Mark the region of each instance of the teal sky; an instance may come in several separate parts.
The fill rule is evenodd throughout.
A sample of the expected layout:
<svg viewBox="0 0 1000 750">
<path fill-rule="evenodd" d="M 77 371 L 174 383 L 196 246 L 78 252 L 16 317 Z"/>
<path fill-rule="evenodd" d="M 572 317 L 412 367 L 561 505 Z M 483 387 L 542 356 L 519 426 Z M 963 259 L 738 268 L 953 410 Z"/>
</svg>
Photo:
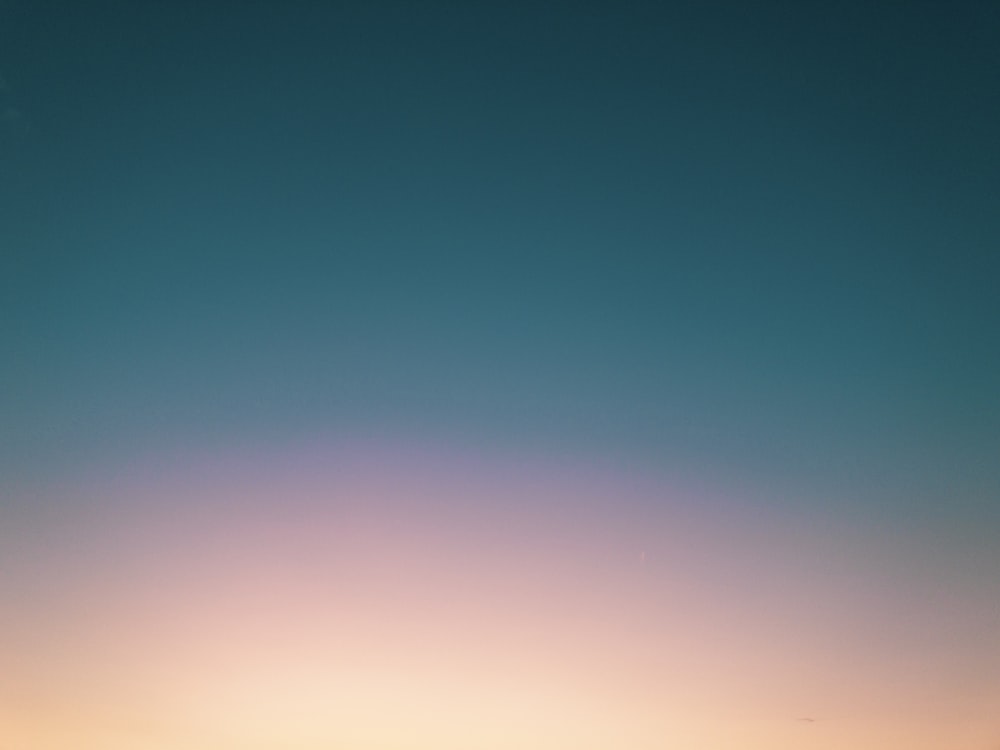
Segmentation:
<svg viewBox="0 0 1000 750">
<path fill-rule="evenodd" d="M 168 449 L 293 441 L 317 434 L 403 437 L 546 455 L 570 455 L 751 487 L 775 503 L 836 503 L 880 517 L 952 522 L 1000 533 L 1000 95 L 1000 15 L 994 3 L 477 3 L 53 2 L 6 0 L 0 4 L 0 475 L 25 482 Z"/>
<path fill-rule="evenodd" d="M 324 2 L 305 0 L 0 0 L 0 747 L 57 750 L 244 750 L 248 747 L 573 750 L 708 748 L 715 750 L 997 750 L 1000 726 L 1000 6 L 995 2 Z"/>
</svg>

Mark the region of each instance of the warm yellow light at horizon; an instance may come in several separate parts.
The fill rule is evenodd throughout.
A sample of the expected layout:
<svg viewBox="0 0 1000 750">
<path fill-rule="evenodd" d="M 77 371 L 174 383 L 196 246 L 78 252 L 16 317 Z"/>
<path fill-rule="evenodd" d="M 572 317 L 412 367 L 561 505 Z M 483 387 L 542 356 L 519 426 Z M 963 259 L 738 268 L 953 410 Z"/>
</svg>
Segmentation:
<svg viewBox="0 0 1000 750">
<path fill-rule="evenodd" d="M 454 459 L 419 466 L 382 455 L 366 462 L 251 465 L 130 478 L 76 489 L 78 508 L 61 498 L 62 517 L 26 505 L 0 533 L 0 580 L 7 595 L 0 604 L 0 745 L 7 750 L 331 750 L 657 750 L 674 747 L 690 750 L 989 750 L 1000 700 L 995 680 L 999 658 L 987 602 L 999 584 L 939 568 L 940 579 L 955 583 L 946 591 L 920 588 L 928 571 L 911 571 L 906 546 L 882 547 L 865 534 L 799 519 L 756 516 L 685 496 L 676 488 L 541 468 L 522 473 Z"/>
</svg>

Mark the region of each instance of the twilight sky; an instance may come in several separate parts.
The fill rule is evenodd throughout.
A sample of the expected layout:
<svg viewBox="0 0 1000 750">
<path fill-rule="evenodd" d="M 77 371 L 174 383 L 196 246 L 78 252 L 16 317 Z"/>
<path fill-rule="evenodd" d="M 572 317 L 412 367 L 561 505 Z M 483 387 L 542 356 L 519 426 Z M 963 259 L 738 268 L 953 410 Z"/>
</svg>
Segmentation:
<svg viewBox="0 0 1000 750">
<path fill-rule="evenodd" d="M 557 2 L 0 1 L 0 746 L 35 750 L 456 749 L 995 750 L 1000 740 L 1000 73 L 1000 10 L 995 3 Z"/>
</svg>

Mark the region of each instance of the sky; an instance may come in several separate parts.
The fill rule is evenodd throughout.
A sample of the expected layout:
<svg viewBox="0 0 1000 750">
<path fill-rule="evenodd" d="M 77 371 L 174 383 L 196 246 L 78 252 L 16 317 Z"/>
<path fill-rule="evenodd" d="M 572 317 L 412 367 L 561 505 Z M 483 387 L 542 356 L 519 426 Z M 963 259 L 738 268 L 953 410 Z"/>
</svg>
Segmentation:
<svg viewBox="0 0 1000 750">
<path fill-rule="evenodd" d="M 297 750 L 648 749 L 995 750 L 1000 744 L 1000 112 L 1000 10 L 991 2 L 361 2 L 0 0 L 0 748 L 23 750 Z"/>
</svg>

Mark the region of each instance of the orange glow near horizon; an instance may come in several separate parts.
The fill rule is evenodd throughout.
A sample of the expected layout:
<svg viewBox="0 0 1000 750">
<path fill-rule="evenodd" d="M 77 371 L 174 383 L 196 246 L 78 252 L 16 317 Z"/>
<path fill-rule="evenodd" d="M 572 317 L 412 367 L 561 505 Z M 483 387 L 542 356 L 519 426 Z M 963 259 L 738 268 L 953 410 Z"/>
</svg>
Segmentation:
<svg viewBox="0 0 1000 750">
<path fill-rule="evenodd" d="M 605 750 L 609 748 L 930 750 L 988 748 L 999 730 L 996 614 L 989 609 L 999 585 L 943 563 L 932 571 L 913 570 L 906 541 L 880 544 L 876 536 L 801 518 L 758 515 L 659 484 L 552 467 L 513 467 L 454 456 L 404 456 L 372 450 L 338 456 L 222 462 L 81 484 L 18 504 L 1 531 L 0 747 L 39 750 L 226 750 L 268 748 L 379 750 Z"/>
</svg>

